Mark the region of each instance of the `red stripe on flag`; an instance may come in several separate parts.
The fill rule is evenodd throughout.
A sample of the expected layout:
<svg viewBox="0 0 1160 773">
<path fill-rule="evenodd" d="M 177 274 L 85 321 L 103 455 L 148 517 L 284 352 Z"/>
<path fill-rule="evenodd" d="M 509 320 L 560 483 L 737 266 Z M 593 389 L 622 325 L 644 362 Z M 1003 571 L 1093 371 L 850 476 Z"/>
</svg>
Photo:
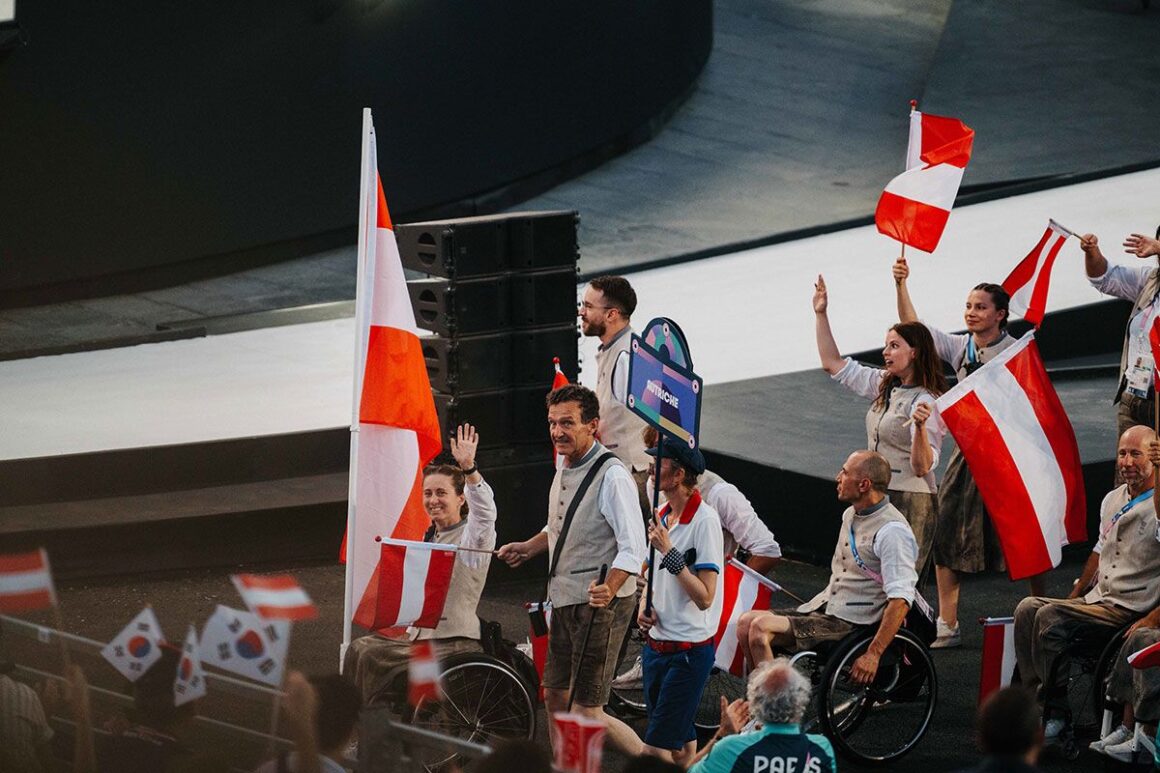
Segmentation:
<svg viewBox="0 0 1160 773">
<path fill-rule="evenodd" d="M 1068 543 L 1074 544 L 1086 541 L 1086 493 L 1083 479 L 1082 464 L 1074 432 L 1063 406 L 1051 383 L 1038 351 L 1037 342 L 1033 341 L 1005 365 L 1022 387 L 1048 440 L 1057 461 L 1066 489 L 1067 505 L 1064 522 Z"/>
<path fill-rule="evenodd" d="M 1004 640 L 1005 625 L 985 625 L 978 699 L 979 705 L 992 692 L 1001 688 Z"/>
<path fill-rule="evenodd" d="M 365 627 L 375 629 L 394 623 L 399 617 L 402 599 L 404 568 L 406 557 L 406 547 L 399 545 L 381 544 L 380 560 L 375 570 L 375 575 L 368 587 L 368 592 L 356 613 L 354 620 Z M 374 607 L 373 620 L 363 622 L 360 618 L 364 605 L 369 597 L 373 601 L 376 597 L 369 592 L 372 588 L 377 590 L 377 603 Z"/>
<path fill-rule="evenodd" d="M 244 574 L 238 576 L 240 582 L 247 588 L 265 590 L 291 590 L 298 589 L 299 585 L 292 575 L 256 575 Z"/>
<path fill-rule="evenodd" d="M 996 528 L 1004 537 L 1000 540 L 1011 580 L 1017 580 L 1052 569 L 1052 561 L 1044 540 L 1035 509 L 1001 431 L 974 392 L 969 392 L 942 413 L 944 421 L 952 430 L 975 481 L 987 481 L 992 485 L 980 486 L 980 493 Z"/>
<path fill-rule="evenodd" d="M 0 555 L 0 574 L 9 573 L 24 573 L 44 569 L 46 565 L 41 549 L 25 553 Z"/>
<path fill-rule="evenodd" d="M 31 611 L 54 606 L 54 598 L 49 590 L 37 590 L 23 593 L 0 594 L 0 613 L 10 613 Z"/>
<path fill-rule="evenodd" d="M 1037 326 L 1042 322 L 1045 313 L 1052 269 L 1057 256 L 1061 249 L 1066 237 L 1058 234 L 1056 240 L 1045 259 L 1034 286 L 1028 311 L 1024 316 L 1025 320 Z"/>
<path fill-rule="evenodd" d="M 1002 285 L 1009 295 L 1013 295 L 1017 291 L 1033 279 L 1035 275 L 1039 257 L 1053 231 L 1048 227 L 1037 244 L 1029 254 L 1023 258 L 1004 281 Z"/>
<path fill-rule="evenodd" d="M 1149 333 L 1149 337 L 1154 363 L 1154 370 L 1160 367 L 1160 315 L 1154 321 Z M 1160 371 L 1156 371 L 1157 377 L 1160 378 Z"/>
<path fill-rule="evenodd" d="M 425 362 L 418 337 L 411 332 L 373 324 L 370 328 L 365 373 L 359 411 L 359 422 L 411 429 L 416 432 L 419 444 L 420 466 L 426 465 L 442 448 L 440 431 Z"/>
<path fill-rule="evenodd" d="M 885 190 L 879 200 L 875 214 L 875 221 L 879 232 L 906 244 L 927 252 L 933 252 L 937 247 L 951 212 L 900 196 Z"/>
<path fill-rule="evenodd" d="M 965 168 L 970 158 L 973 145 L 974 131 L 958 119 L 923 113 L 921 119 L 921 144 L 920 159 L 927 164 L 932 165 L 944 163 L 961 168 Z"/>
<path fill-rule="evenodd" d="M 722 615 L 714 639 L 714 646 L 717 647 L 720 643 L 728 626 L 738 599 L 740 585 L 742 577 L 742 572 L 730 564 L 727 559 L 725 569 L 723 601 L 722 606 Z"/>
<path fill-rule="evenodd" d="M 253 610 L 261 617 L 269 619 L 280 619 L 298 621 L 313 619 L 318 617 L 318 609 L 312 604 L 296 606 L 275 606 L 259 605 Z"/>
<path fill-rule="evenodd" d="M 433 629 L 438 626 L 444 608 L 456 556 L 454 551 L 433 549 L 431 555 L 424 588 L 425 597 L 421 614 L 413 626 Z"/>
<path fill-rule="evenodd" d="M 393 230 L 393 227 L 386 200 L 381 180 L 381 176 L 376 173 L 377 195 L 377 227 L 387 229 Z"/>
</svg>

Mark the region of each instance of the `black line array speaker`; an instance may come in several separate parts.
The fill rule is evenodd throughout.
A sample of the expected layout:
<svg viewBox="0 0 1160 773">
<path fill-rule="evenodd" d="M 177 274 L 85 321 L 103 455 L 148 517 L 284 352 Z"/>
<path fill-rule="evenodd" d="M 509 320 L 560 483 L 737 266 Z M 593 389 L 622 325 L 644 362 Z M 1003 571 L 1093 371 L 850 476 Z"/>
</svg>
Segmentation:
<svg viewBox="0 0 1160 773">
<path fill-rule="evenodd" d="M 449 434 L 464 421 L 477 426 L 483 448 L 499 448 L 522 444 L 548 445 L 544 399 L 554 377 L 553 359 L 558 357 L 565 374 L 574 381 L 578 375 L 576 309 L 577 287 L 577 216 L 575 212 L 530 212 L 400 225 L 395 230 L 404 265 L 427 274 L 428 278 L 407 281 L 417 326 L 433 333 L 420 338 L 443 434 Z"/>
<path fill-rule="evenodd" d="M 515 215 L 496 215 L 398 225 L 395 230 L 403 266 L 438 277 L 459 279 L 493 275 L 505 272 L 575 267 L 578 260 L 577 226 L 578 216 L 575 211 L 521 212 Z"/>
</svg>

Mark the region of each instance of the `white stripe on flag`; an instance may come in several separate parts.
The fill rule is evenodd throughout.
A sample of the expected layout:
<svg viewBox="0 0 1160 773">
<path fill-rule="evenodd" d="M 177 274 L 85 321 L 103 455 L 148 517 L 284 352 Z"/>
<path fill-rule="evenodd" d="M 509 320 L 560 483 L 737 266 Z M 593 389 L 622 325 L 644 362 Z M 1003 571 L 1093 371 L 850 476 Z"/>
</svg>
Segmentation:
<svg viewBox="0 0 1160 773">
<path fill-rule="evenodd" d="M 1014 625 L 1013 621 L 1004 625 L 1004 632 L 1002 662 L 1000 674 L 1000 688 L 1005 687 L 1011 684 L 1016 663 L 1014 639 Z"/>
<path fill-rule="evenodd" d="M 989 378 L 979 379 L 975 386 L 975 393 L 1001 433 L 1034 507 L 1047 550 L 1054 565 L 1058 566 L 1061 559 L 1061 547 L 1066 541 L 1061 514 L 1067 512 L 1066 485 L 1055 454 L 1037 418 L 1029 399 L 1017 380 L 1005 365 L 992 369 Z"/>
<path fill-rule="evenodd" d="M 281 590 L 251 588 L 247 587 L 243 595 L 247 603 L 251 608 L 266 607 L 276 607 L 281 608 L 307 606 L 311 606 L 312 602 L 301 587 Z"/>
<path fill-rule="evenodd" d="M 720 668 L 727 670 L 731 668 L 737 654 L 740 644 L 737 634 L 737 621 L 742 614 L 752 609 L 755 602 L 759 587 L 758 582 L 747 574 L 743 573 L 738 586 L 738 591 L 734 607 L 729 613 L 729 621 L 718 647 L 714 663 Z"/>
<path fill-rule="evenodd" d="M 422 683 L 437 683 L 440 676 L 440 670 L 439 663 L 434 660 L 416 660 L 410 660 L 408 671 L 409 678 L 411 682 Z"/>
<path fill-rule="evenodd" d="M 885 191 L 910 200 L 919 202 L 947 211 L 951 210 L 957 194 L 964 170 L 949 164 L 938 164 L 928 168 L 916 168 L 903 173 L 892 179 L 885 187 Z"/>
<path fill-rule="evenodd" d="M 432 551 L 423 549 L 413 549 L 409 545 L 405 557 L 398 625 L 408 625 L 421 616 L 426 598 L 426 582 Z"/>
<path fill-rule="evenodd" d="M 33 571 L 4 573 L 0 574 L 0 594 L 21 594 L 40 590 L 49 591 L 52 586 L 51 576 L 47 570 L 42 569 Z"/>
</svg>

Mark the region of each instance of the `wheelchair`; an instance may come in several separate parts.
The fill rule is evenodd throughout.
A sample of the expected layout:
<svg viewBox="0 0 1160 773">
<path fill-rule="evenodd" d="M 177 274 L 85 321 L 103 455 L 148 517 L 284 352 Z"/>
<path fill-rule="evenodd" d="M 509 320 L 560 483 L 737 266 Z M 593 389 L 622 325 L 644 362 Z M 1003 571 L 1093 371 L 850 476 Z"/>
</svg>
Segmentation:
<svg viewBox="0 0 1160 773">
<path fill-rule="evenodd" d="M 407 700 L 408 680 L 407 665 L 400 666 L 389 674 L 382 689 L 370 699 L 369 705 L 386 705 L 398 721 L 441 734 L 492 747 L 505 739 L 534 739 L 536 730 L 537 699 L 539 683 L 533 662 L 512 643 L 503 638 L 499 623 L 481 620 L 481 651 L 452 654 L 440 661 L 439 684 L 442 698 L 437 701 L 421 699 L 412 707 Z M 454 754 L 431 749 L 425 752 L 421 761 L 428 770 L 450 769 L 457 759 Z"/>
<path fill-rule="evenodd" d="M 1088 741 L 1099 737 L 1118 722 L 1123 707 L 1107 698 L 1107 687 L 1116 657 L 1124 643 L 1127 631 L 1135 620 L 1110 633 L 1106 628 L 1088 627 L 1080 629 L 1071 640 L 1068 646 L 1051 664 L 1047 685 L 1063 684 L 1057 691 L 1044 690 L 1043 723 L 1053 718 L 1064 718 L 1066 727 L 1058 742 L 1059 750 L 1067 760 L 1075 760 Z M 1019 675 L 1017 668 L 1011 681 L 1018 682 Z"/>
<path fill-rule="evenodd" d="M 838 641 L 821 645 L 816 650 L 796 653 L 789 657 L 793 666 L 809 679 L 813 689 L 813 698 L 802 722 L 803 732 L 819 732 L 827 736 L 840 756 L 858 764 L 870 766 L 886 765 L 904 756 L 921 740 L 930 725 L 938 695 L 937 675 L 927 645 L 905 628 L 900 629 L 881 657 L 876 677 L 870 685 L 859 685 L 850 680 L 850 671 L 855 661 L 866 651 L 876 632 L 875 627 L 857 631 Z"/>
</svg>

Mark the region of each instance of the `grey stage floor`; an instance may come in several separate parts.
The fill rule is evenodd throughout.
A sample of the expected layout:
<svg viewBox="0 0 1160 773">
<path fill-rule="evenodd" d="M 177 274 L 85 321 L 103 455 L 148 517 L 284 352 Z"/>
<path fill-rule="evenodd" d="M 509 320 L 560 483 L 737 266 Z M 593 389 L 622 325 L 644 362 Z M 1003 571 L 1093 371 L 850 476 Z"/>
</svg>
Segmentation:
<svg viewBox="0 0 1160 773">
<path fill-rule="evenodd" d="M 1141 12 L 1138 0 L 958 0 L 718 0 L 715 7 L 715 44 L 709 63 L 688 101 L 652 141 L 517 208 L 574 208 L 580 211 L 583 272 L 625 271 L 658 260 L 729 249 L 734 245 L 870 215 L 884 183 L 899 171 L 905 146 L 907 100 L 917 97 L 928 110 L 962 116 L 978 130 L 976 152 L 964 180 L 965 188 L 1005 181 L 1108 169 L 1159 158 L 1153 127 L 1160 71 L 1154 43 L 1160 36 L 1160 11 Z M 353 298 L 354 246 L 274 266 L 156 291 L 0 312 L 0 358 L 57 348 L 85 347 L 153 333 L 158 322 L 235 314 Z"/>
<path fill-rule="evenodd" d="M 979 675 L 982 632 L 975 620 L 981 616 L 1007 616 L 1027 590 L 996 575 L 968 578 L 962 592 L 963 648 L 935 653 L 939 685 L 939 696 L 931 730 L 911 754 L 889 769 L 901 771 L 954 771 L 974 761 L 973 728 Z M 61 609 L 66 630 L 107 641 L 147 603 L 152 603 L 164 631 L 176 638 L 190 621 L 202 622 L 218 603 L 239 607 L 240 602 L 228 579 L 228 569 L 99 582 L 70 583 L 60 587 Z M 310 673 L 333 672 L 337 663 L 337 650 L 341 637 L 343 570 L 338 565 L 262 567 L 262 571 L 291 570 L 320 607 L 320 619 L 296 625 L 291 638 L 290 665 Z M 479 610 L 482 617 L 500 620 L 508 637 L 520 639 L 527 626 L 522 604 L 542 593 L 542 582 L 499 566 L 492 574 Z M 812 594 L 824 584 L 827 575 L 823 568 L 785 561 L 776 572 L 777 579 L 799 595 Z M 1046 770 L 1065 772 L 1099 769 L 1099 759 L 1086 750 L 1077 761 L 1070 763 L 1055 755 L 1044 764 Z M 1078 564 L 1065 564 L 1049 576 L 1049 591 L 1062 596 L 1080 570 Z M 96 685 L 114 686 L 120 678 L 102 661 L 91 661 L 89 678 Z M 608 770 L 620 770 L 624 759 L 612 753 L 606 757 Z M 56 645 L 46 648 L 46 659 L 53 660 Z M 847 763 L 839 763 L 842 770 L 857 769 Z M 35 621 L 51 626 L 47 616 Z"/>
</svg>

